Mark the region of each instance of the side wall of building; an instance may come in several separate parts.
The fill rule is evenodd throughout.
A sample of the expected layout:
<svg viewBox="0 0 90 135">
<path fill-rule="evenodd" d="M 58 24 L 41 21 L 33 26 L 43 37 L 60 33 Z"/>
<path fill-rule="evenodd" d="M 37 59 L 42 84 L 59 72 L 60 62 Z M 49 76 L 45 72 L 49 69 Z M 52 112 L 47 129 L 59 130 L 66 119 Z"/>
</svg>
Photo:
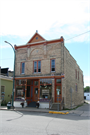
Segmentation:
<svg viewBox="0 0 90 135">
<path fill-rule="evenodd" d="M 65 102 L 65 108 L 71 108 L 76 106 L 84 102 L 84 96 L 83 89 L 84 85 L 83 80 L 83 73 L 82 71 L 76 62 L 75 59 L 74 59 L 66 48 L 65 46 L 64 48 L 64 67 L 65 79 L 62 80 L 63 84 L 62 88 L 63 90 L 63 95 Z"/>
</svg>

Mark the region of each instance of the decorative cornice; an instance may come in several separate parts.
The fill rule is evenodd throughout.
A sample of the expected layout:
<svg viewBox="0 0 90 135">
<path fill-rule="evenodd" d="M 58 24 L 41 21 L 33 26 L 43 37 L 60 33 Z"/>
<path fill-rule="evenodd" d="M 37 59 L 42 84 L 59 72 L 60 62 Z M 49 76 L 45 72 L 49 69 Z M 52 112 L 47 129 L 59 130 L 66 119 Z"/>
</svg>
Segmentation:
<svg viewBox="0 0 90 135">
<path fill-rule="evenodd" d="M 48 40 L 50 41 L 46 40 L 40 41 L 38 42 L 28 43 L 25 45 L 15 46 L 15 49 L 24 48 L 28 48 L 32 46 L 43 45 L 49 45 L 47 44 L 62 42 L 60 43 L 64 42 L 64 37 L 63 39 L 62 35 L 60 39 Z"/>
<path fill-rule="evenodd" d="M 49 78 L 53 79 L 51 78 L 64 78 L 66 76 L 62 75 L 52 75 L 48 76 L 25 76 L 15 77 L 15 80 L 22 79 L 38 79 Z"/>
</svg>

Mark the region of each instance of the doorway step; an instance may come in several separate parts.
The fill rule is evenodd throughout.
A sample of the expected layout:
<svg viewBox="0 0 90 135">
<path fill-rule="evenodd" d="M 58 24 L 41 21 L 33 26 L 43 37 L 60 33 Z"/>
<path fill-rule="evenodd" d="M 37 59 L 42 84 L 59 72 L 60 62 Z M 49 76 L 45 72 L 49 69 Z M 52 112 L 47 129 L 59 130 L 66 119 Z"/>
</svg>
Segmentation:
<svg viewBox="0 0 90 135">
<path fill-rule="evenodd" d="M 30 107 L 36 107 L 36 102 L 32 102 L 27 106 Z"/>
<path fill-rule="evenodd" d="M 60 103 L 52 103 L 52 106 L 51 104 L 50 110 L 63 110 L 64 108 L 64 104 Z"/>
<path fill-rule="evenodd" d="M 60 103 L 52 103 L 52 105 L 50 109 L 51 110 L 57 110 L 58 108 L 59 105 L 60 107 Z"/>
</svg>

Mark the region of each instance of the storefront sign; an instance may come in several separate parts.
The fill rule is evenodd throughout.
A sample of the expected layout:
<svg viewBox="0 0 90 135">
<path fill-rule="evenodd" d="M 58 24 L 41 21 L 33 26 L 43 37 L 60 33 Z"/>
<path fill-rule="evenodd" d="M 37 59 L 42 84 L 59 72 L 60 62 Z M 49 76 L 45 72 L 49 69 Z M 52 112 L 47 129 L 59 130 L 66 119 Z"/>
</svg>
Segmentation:
<svg viewBox="0 0 90 135">
<path fill-rule="evenodd" d="M 44 89 L 43 88 L 42 93 L 49 93 L 49 89 Z"/>
</svg>

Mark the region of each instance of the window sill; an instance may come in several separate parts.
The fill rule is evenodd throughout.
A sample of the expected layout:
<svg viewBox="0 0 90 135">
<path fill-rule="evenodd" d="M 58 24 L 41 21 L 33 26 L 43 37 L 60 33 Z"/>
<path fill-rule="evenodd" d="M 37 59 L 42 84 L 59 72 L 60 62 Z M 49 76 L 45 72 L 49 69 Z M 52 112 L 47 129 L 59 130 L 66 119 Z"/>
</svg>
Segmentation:
<svg viewBox="0 0 90 135">
<path fill-rule="evenodd" d="M 35 72 L 32 74 L 38 74 L 42 72 L 40 72 Z"/>
<path fill-rule="evenodd" d="M 22 73 L 20 74 L 24 74 L 26 73 Z"/>
</svg>

